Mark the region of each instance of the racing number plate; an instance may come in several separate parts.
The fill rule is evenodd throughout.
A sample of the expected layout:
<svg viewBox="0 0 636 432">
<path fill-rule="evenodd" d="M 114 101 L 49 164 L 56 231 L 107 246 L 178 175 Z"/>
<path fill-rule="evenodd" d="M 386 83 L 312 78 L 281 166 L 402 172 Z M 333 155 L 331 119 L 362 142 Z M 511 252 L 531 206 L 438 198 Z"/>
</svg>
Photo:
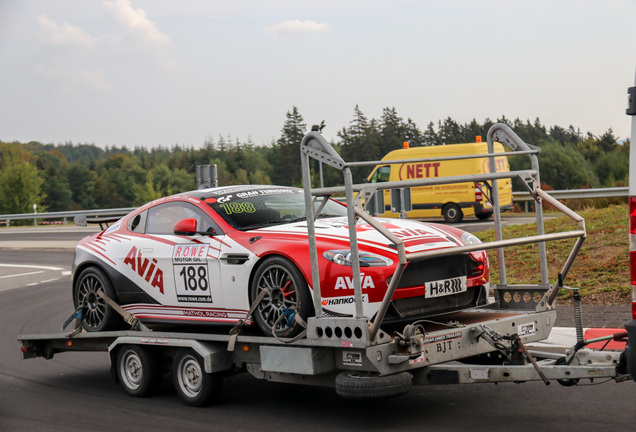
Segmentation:
<svg viewBox="0 0 636 432">
<path fill-rule="evenodd" d="M 200 303 L 204 302 L 213 303 L 209 283 L 207 259 L 209 245 L 178 245 L 174 246 L 173 257 L 173 264 L 177 302 L 193 302 Z"/>
<path fill-rule="evenodd" d="M 439 297 L 456 294 L 467 291 L 467 281 L 466 276 L 462 276 L 453 278 L 435 281 L 425 283 L 425 298 Z"/>
</svg>

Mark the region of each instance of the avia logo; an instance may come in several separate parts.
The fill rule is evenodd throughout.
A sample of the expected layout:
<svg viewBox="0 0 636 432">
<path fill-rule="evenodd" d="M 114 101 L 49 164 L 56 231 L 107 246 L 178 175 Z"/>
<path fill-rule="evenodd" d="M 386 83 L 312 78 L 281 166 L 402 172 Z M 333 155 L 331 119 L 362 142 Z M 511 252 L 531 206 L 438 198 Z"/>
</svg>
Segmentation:
<svg viewBox="0 0 636 432">
<path fill-rule="evenodd" d="M 148 258 L 144 258 L 141 252 L 134 245 L 124 260 L 124 264 L 128 265 L 142 277 L 154 287 L 159 289 L 160 293 L 164 294 L 163 279 L 163 271 L 157 267 L 156 268 L 157 260 L 153 258 L 151 262 Z"/>
<path fill-rule="evenodd" d="M 352 277 L 347 276 L 343 277 L 342 276 L 337 278 L 334 290 L 335 289 L 354 289 Z M 361 275 L 361 284 L 363 289 L 370 288 L 375 288 L 373 280 L 370 275 L 365 276 L 363 272 Z"/>
<path fill-rule="evenodd" d="M 403 229 L 405 230 L 398 231 L 394 231 L 394 234 L 399 238 L 413 237 L 424 236 L 422 237 L 432 236 L 432 233 L 422 229 Z"/>
</svg>

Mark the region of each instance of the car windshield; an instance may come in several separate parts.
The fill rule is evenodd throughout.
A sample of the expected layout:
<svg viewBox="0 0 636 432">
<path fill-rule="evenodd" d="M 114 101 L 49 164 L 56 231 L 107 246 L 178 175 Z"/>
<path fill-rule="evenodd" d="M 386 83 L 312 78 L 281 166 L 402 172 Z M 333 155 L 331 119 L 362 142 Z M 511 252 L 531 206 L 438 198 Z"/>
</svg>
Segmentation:
<svg viewBox="0 0 636 432">
<path fill-rule="evenodd" d="M 248 230 L 268 226 L 306 220 L 304 194 L 301 189 L 289 188 L 274 188 L 270 189 L 253 189 L 230 193 L 203 200 L 230 225 L 238 230 Z M 346 207 L 330 199 L 321 210 L 318 218 L 337 217 L 346 216 Z M 315 211 L 320 208 L 322 201 L 318 199 L 315 205 Z"/>
</svg>

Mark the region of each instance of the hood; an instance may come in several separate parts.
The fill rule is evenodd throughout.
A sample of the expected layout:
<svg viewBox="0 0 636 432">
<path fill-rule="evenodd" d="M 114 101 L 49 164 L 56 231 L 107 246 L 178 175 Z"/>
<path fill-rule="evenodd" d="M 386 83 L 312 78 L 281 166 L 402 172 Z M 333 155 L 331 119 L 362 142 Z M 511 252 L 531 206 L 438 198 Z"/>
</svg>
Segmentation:
<svg viewBox="0 0 636 432">
<path fill-rule="evenodd" d="M 459 237 L 446 230 L 440 225 L 400 219 L 376 218 L 380 223 L 397 237 L 404 241 L 406 252 L 411 253 L 458 246 L 463 245 Z M 317 239 L 336 241 L 349 242 L 349 231 L 347 218 L 330 218 L 317 220 L 315 224 Z M 361 220 L 356 226 L 359 248 L 364 249 L 370 247 L 393 253 L 397 253 L 390 241 L 367 223 Z M 289 224 L 263 228 L 255 231 L 264 232 L 276 232 L 288 234 L 296 233 L 307 235 L 307 222 L 299 222 Z"/>
</svg>

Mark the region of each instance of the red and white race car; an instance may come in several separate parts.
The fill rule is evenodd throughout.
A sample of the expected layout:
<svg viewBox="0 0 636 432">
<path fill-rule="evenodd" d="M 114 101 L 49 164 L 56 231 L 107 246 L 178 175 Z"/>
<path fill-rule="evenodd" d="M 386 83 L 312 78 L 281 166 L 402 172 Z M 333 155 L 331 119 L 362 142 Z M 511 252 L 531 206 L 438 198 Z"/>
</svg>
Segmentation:
<svg viewBox="0 0 636 432">
<path fill-rule="evenodd" d="M 220 324 L 232 325 L 246 317 L 252 303 L 263 290 L 267 291 L 252 317 L 264 334 L 285 337 L 296 335 L 302 330 L 296 321 L 285 319 L 291 309 L 305 319 L 314 314 L 313 293 L 303 190 L 289 187 L 252 185 L 223 187 L 193 191 L 155 200 L 130 213 L 102 232 L 83 239 L 76 248 L 73 270 L 73 300 L 76 307 L 84 305 L 83 325 L 87 331 L 101 331 L 117 328 L 121 319 L 96 293 L 100 288 L 126 310 L 145 323 Z M 407 266 L 392 300 L 385 322 L 419 318 L 486 304 L 489 281 L 489 268 L 486 252 L 479 251 L 463 254 L 411 262 Z M 353 316 L 355 311 L 349 236 L 345 206 L 335 201 L 329 201 L 315 222 L 321 282 L 323 313 L 335 316 Z M 376 314 L 397 264 L 398 256 L 394 246 L 368 224 L 358 223 L 357 228 L 364 313 L 370 319 Z M 404 241 L 407 253 L 454 247 L 480 242 L 471 234 L 449 226 L 398 219 L 379 219 L 383 225 Z"/>
</svg>

